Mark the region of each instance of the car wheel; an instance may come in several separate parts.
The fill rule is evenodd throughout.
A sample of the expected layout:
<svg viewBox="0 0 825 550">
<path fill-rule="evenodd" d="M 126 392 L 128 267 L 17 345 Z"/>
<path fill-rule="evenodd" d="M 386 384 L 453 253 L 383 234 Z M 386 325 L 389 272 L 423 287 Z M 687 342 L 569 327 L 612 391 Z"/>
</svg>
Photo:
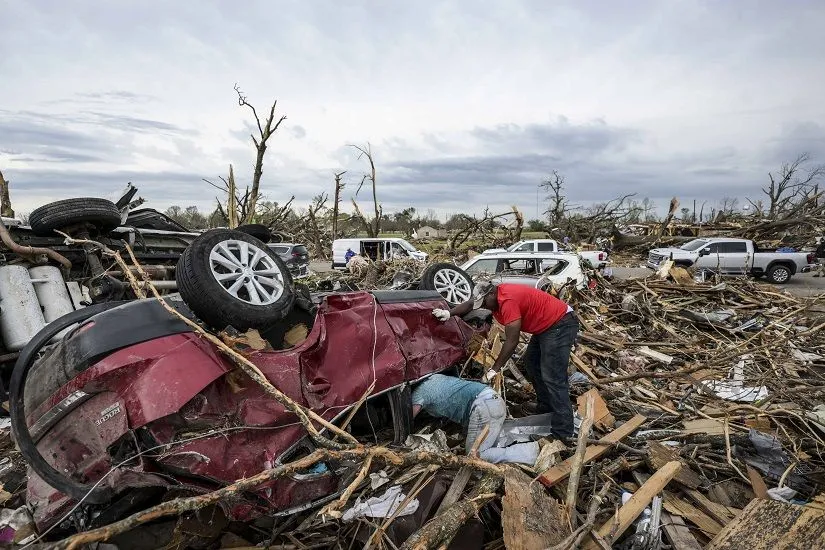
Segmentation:
<svg viewBox="0 0 825 550">
<path fill-rule="evenodd" d="M 109 200 L 98 198 L 73 198 L 47 204 L 32 211 L 29 217 L 29 223 L 34 233 L 43 236 L 53 235 L 54 230 L 59 230 L 78 225 L 85 224 L 93 226 L 100 235 L 106 234 L 120 225 L 121 221 L 121 213 L 115 204 Z"/>
<path fill-rule="evenodd" d="M 176 277 L 179 292 L 189 307 L 202 321 L 215 328 L 222 329 L 229 325 L 239 330 L 268 327 L 286 316 L 292 308 L 295 298 L 291 276 L 284 262 L 261 241 L 245 233 L 231 230 L 216 229 L 208 231 L 197 237 L 181 256 L 177 264 Z"/>
<path fill-rule="evenodd" d="M 272 236 L 268 227 L 262 224 L 246 224 L 238 226 L 235 230 L 248 234 L 265 243 L 270 243 Z"/>
<path fill-rule="evenodd" d="M 792 274 L 790 268 L 784 265 L 776 265 L 769 269 L 767 276 L 768 280 L 773 283 L 778 284 L 783 284 L 787 283 L 790 279 Z"/>
<path fill-rule="evenodd" d="M 465 302 L 471 298 L 472 291 L 474 284 L 470 276 L 464 271 L 453 264 L 447 263 L 437 263 L 430 266 L 424 271 L 419 288 L 423 290 L 435 290 L 452 306 Z"/>
</svg>

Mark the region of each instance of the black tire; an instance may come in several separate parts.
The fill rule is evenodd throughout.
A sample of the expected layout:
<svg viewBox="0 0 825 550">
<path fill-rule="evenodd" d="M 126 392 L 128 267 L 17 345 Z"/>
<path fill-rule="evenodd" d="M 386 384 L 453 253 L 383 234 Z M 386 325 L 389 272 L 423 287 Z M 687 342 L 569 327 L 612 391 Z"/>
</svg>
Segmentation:
<svg viewBox="0 0 825 550">
<path fill-rule="evenodd" d="M 424 271 L 419 287 L 422 290 L 434 290 L 439 292 L 442 296 L 450 305 L 455 306 L 470 298 L 474 283 L 471 277 L 464 271 L 455 265 L 450 263 L 437 263 L 430 266 Z M 451 289 L 444 290 L 445 276 L 446 273 L 448 279 L 453 279 L 457 284 Z M 466 295 L 466 297 L 457 295 L 456 291 Z"/>
<path fill-rule="evenodd" d="M 767 278 L 771 283 L 778 284 L 785 284 L 792 278 L 792 272 L 791 268 L 784 264 L 779 264 L 771 267 L 767 272 Z"/>
<path fill-rule="evenodd" d="M 262 224 L 247 224 L 238 226 L 235 230 L 245 233 L 254 237 L 265 243 L 270 243 L 272 236 L 268 227 Z"/>
<path fill-rule="evenodd" d="M 40 207 L 31 212 L 29 219 L 30 226 L 35 234 L 43 236 L 54 236 L 54 230 L 58 230 L 81 224 L 88 224 L 94 227 L 100 235 L 105 235 L 120 225 L 121 221 L 121 214 L 116 205 L 109 200 L 98 198 L 73 198 L 50 203 Z"/>
<path fill-rule="evenodd" d="M 294 303 L 296 295 L 289 270 L 282 260 L 261 241 L 243 232 L 223 229 L 215 229 L 206 232 L 197 237 L 181 256 L 176 267 L 176 280 L 181 296 L 195 315 L 207 324 L 220 330 L 229 325 L 243 332 L 251 328 L 265 328 L 273 325 L 289 314 Z M 231 294 L 224 285 L 217 281 L 210 255 L 218 244 L 227 241 L 244 242 L 265 253 L 258 261 L 258 267 L 265 267 L 262 262 L 269 264 L 269 269 L 277 269 L 284 284 L 282 293 L 270 304 L 253 304 L 251 297 L 244 287 L 238 290 L 238 296 Z M 232 274 L 229 270 L 217 265 L 218 274 Z M 238 259 L 240 255 L 233 250 L 233 258 Z"/>
</svg>

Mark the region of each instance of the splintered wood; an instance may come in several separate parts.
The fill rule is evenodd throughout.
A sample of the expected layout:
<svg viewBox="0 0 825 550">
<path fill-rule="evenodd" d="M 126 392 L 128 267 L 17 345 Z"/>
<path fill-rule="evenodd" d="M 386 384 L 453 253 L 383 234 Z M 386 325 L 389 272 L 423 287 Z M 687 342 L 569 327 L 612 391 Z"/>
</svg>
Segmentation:
<svg viewBox="0 0 825 550">
<path fill-rule="evenodd" d="M 780 502 L 772 500 L 755 499 L 745 508 L 737 521 L 724 528 L 708 547 L 709 550 L 796 550 L 825 548 L 825 511 L 815 508 Z"/>
<path fill-rule="evenodd" d="M 547 548 L 559 543 L 570 534 L 563 505 L 548 495 L 541 486 L 531 482 L 529 477 L 511 468 L 505 475 L 505 492 L 502 501 L 502 521 L 504 542 L 507 550 L 530 550 Z"/>
</svg>

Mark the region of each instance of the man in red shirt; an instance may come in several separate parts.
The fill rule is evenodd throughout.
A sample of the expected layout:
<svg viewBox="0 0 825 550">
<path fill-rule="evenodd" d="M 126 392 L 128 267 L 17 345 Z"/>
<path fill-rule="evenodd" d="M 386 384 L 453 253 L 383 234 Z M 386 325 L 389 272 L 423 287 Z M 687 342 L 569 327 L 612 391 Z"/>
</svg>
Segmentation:
<svg viewBox="0 0 825 550">
<path fill-rule="evenodd" d="M 453 315 L 462 316 L 475 309 L 484 308 L 490 310 L 497 321 L 504 326 L 505 338 L 501 351 L 493 366 L 493 370 L 499 372 L 513 354 L 519 342 L 520 332 L 526 332 L 532 335 L 525 353 L 525 365 L 537 395 L 537 413 L 552 413 L 551 430 L 555 438 L 566 439 L 573 436 L 573 412 L 569 394 L 568 369 L 570 352 L 579 328 L 578 320 L 572 308 L 564 302 L 540 290 L 522 285 L 481 282 L 473 290 L 473 298 L 449 310 L 434 310 L 433 314 L 443 322 Z"/>
</svg>

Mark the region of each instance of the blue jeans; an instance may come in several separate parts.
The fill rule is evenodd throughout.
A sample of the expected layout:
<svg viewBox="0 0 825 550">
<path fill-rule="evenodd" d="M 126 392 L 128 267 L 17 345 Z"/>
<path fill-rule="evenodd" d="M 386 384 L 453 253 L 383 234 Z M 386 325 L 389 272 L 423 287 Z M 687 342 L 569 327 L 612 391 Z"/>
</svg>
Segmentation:
<svg viewBox="0 0 825 550">
<path fill-rule="evenodd" d="M 569 394 L 568 369 L 570 353 L 579 329 L 579 324 L 575 313 L 570 312 L 542 333 L 533 335 L 525 352 L 525 364 L 528 376 L 534 387 L 537 397 L 537 414 L 552 413 L 551 432 L 556 437 L 570 437 L 574 436 L 573 411 Z"/>
<path fill-rule="evenodd" d="M 491 463 L 521 463 L 533 466 L 536 461 L 539 450 L 538 444 L 534 442 L 514 444 L 504 448 L 498 447 L 496 445 L 506 418 L 507 410 L 503 399 L 492 389 L 484 389 L 473 402 L 467 424 L 466 451 L 469 452 L 486 425 L 489 429 L 485 438 L 480 444 L 478 449 L 480 458 Z"/>
</svg>

